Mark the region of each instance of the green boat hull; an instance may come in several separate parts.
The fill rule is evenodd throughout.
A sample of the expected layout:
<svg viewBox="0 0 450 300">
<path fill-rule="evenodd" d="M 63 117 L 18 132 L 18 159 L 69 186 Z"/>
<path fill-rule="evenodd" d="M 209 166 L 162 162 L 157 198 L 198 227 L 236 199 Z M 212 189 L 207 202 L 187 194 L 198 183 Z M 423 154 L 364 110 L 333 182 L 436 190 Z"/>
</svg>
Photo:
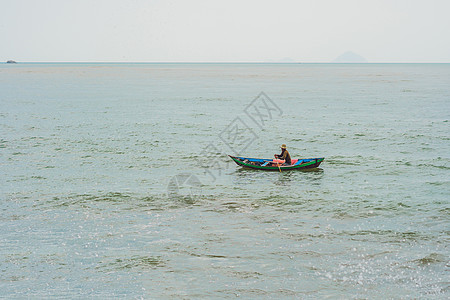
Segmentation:
<svg viewBox="0 0 450 300">
<path fill-rule="evenodd" d="M 277 171 L 300 170 L 316 168 L 323 162 L 324 158 L 319 158 L 299 159 L 297 163 L 293 165 L 283 166 L 282 165 L 278 166 L 265 166 L 257 164 L 262 163 L 272 161 L 271 159 L 262 159 L 239 157 L 234 156 L 228 155 L 238 165 L 247 168 L 268 171 Z"/>
</svg>

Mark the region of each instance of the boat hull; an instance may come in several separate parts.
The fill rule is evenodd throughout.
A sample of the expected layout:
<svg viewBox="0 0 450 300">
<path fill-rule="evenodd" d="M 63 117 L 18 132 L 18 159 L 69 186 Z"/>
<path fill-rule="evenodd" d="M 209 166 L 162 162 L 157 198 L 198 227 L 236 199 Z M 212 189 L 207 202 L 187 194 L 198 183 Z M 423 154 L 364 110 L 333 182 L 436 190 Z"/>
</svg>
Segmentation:
<svg viewBox="0 0 450 300">
<path fill-rule="evenodd" d="M 294 165 L 282 166 L 283 165 L 275 166 L 263 166 L 264 163 L 273 161 L 270 159 L 263 159 L 251 158 L 239 157 L 228 155 L 236 164 L 245 168 L 268 171 L 279 171 L 298 170 L 302 170 L 316 168 L 321 164 L 324 158 L 319 158 L 299 159 Z"/>
</svg>

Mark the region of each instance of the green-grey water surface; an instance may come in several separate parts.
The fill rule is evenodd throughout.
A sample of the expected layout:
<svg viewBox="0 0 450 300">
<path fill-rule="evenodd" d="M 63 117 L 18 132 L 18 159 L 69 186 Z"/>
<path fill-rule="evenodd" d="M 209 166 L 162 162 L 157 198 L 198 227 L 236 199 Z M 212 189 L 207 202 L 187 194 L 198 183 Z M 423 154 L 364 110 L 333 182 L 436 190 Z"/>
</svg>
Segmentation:
<svg viewBox="0 0 450 300">
<path fill-rule="evenodd" d="M 6 64 L 0 66 L 0 246 L 0 297 L 133 298 L 354 298 L 449 298 L 450 92 L 450 64 Z M 287 144 L 292 157 L 326 157 L 319 170 L 291 172 L 262 172 L 240 169 L 226 157 L 236 151 L 243 156 L 271 158 L 282 143 Z M 263 91 L 280 110 L 259 126 L 243 111 Z M 236 121 L 245 123 L 255 135 L 247 147 L 229 148 L 236 140 L 224 133 Z M 204 152 L 212 147 L 217 150 L 213 157 Z"/>
</svg>

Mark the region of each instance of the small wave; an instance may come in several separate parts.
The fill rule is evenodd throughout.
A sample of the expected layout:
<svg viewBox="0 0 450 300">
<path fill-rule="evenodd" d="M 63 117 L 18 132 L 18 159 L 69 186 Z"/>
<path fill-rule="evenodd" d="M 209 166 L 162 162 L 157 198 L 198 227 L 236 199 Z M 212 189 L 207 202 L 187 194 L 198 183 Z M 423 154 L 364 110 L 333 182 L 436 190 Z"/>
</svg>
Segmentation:
<svg viewBox="0 0 450 300">
<path fill-rule="evenodd" d="M 167 208 L 175 203 L 178 207 L 180 204 L 173 201 L 167 201 L 166 195 L 156 195 L 137 197 L 130 193 L 116 192 L 106 192 L 108 193 L 88 194 L 79 194 L 64 196 L 55 196 L 49 199 L 40 201 L 35 204 L 35 207 L 45 209 L 49 207 L 70 207 L 76 209 L 83 209 L 87 208 L 94 209 L 99 209 L 104 205 L 108 205 L 121 206 L 121 209 L 128 210 L 147 208 L 151 210 L 159 210 Z"/>
<path fill-rule="evenodd" d="M 255 272 L 249 271 L 231 271 L 230 274 L 235 277 L 242 278 L 240 279 L 254 278 L 258 278 L 262 276 L 264 274 L 254 271 Z"/>
<path fill-rule="evenodd" d="M 424 257 L 413 261 L 413 262 L 418 264 L 421 265 L 428 265 L 438 263 L 442 263 L 447 262 L 447 258 L 444 255 L 436 253 L 432 253 Z"/>
<path fill-rule="evenodd" d="M 202 257 L 205 258 L 211 258 L 216 259 L 214 258 L 219 258 L 224 259 L 222 258 L 227 258 L 227 256 L 214 254 L 201 254 L 193 253 L 189 253 L 190 256 L 202 258 Z"/>
<path fill-rule="evenodd" d="M 377 240 L 381 243 L 399 243 L 421 241 L 428 240 L 432 239 L 432 237 L 421 234 L 417 232 L 399 232 L 391 230 L 362 230 L 364 231 L 350 232 L 342 232 L 343 235 L 347 235 L 352 237 L 352 239 L 357 240 L 368 240 L 369 237 Z"/>
<path fill-rule="evenodd" d="M 99 266 L 96 267 L 96 269 L 100 269 L 112 271 L 116 270 L 139 269 L 144 269 L 164 267 L 167 263 L 158 256 L 133 256 L 129 258 L 120 258 L 112 259 L 112 261 L 100 262 Z"/>
<path fill-rule="evenodd" d="M 445 170 L 450 170 L 450 167 L 448 166 L 443 165 L 427 164 L 419 164 L 418 167 L 428 167 L 440 169 Z"/>
<path fill-rule="evenodd" d="M 117 202 L 121 202 L 125 200 L 127 200 L 131 197 L 130 195 L 118 192 L 110 192 L 105 194 L 99 195 L 93 195 L 85 194 L 72 196 L 67 199 L 73 200 L 72 203 L 79 202 L 113 202 L 113 203 Z"/>
<path fill-rule="evenodd" d="M 19 152 L 14 152 L 11 154 L 15 156 L 16 155 L 27 155 L 27 153 Z"/>
<path fill-rule="evenodd" d="M 426 182 L 427 184 L 435 186 L 443 186 L 447 185 L 450 186 L 450 181 L 435 181 L 431 182 Z"/>
<path fill-rule="evenodd" d="M 335 159 L 329 158 L 331 159 L 327 159 L 327 164 L 334 165 L 349 165 L 347 166 L 354 165 L 361 165 L 361 162 L 357 161 L 353 160 L 355 159 L 348 158 L 347 160 L 343 160 Z"/>
</svg>

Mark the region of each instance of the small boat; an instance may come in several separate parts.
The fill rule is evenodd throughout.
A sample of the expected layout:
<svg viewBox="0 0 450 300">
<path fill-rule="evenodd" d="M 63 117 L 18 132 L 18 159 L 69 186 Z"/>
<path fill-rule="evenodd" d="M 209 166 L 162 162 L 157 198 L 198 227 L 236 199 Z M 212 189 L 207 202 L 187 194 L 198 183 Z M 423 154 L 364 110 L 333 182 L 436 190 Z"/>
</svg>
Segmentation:
<svg viewBox="0 0 450 300">
<path fill-rule="evenodd" d="M 320 165 L 324 158 L 293 159 L 291 161 L 291 165 L 283 165 L 273 159 L 265 159 L 253 158 L 239 157 L 228 155 L 238 165 L 247 168 L 262 170 L 273 171 L 301 170 L 306 169 L 316 168 Z"/>
</svg>

